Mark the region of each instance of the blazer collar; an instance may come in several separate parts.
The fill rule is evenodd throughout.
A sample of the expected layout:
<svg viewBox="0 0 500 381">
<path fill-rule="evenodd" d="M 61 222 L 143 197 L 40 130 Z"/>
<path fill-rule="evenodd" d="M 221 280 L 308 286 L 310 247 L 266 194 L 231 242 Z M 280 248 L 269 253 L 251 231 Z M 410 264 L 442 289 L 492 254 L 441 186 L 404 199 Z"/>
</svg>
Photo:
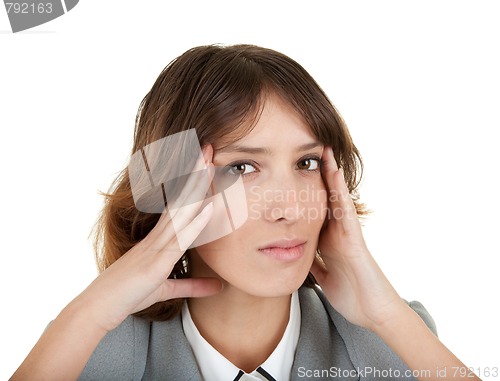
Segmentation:
<svg viewBox="0 0 500 381">
<path fill-rule="evenodd" d="M 303 287 L 299 291 L 299 296 L 301 311 L 301 329 L 291 373 L 291 381 L 303 381 L 305 372 L 314 371 L 328 370 L 332 367 L 336 367 L 340 370 L 355 369 L 352 362 L 343 339 L 314 289 Z M 161 372 L 169 375 L 169 379 L 196 380 L 203 380 L 192 350 L 183 331 L 181 316 L 180 315 L 166 322 L 155 322 L 151 323 L 150 348 L 150 353 L 162 353 Z M 356 380 L 360 379 L 355 377 L 343 379 Z"/>
</svg>

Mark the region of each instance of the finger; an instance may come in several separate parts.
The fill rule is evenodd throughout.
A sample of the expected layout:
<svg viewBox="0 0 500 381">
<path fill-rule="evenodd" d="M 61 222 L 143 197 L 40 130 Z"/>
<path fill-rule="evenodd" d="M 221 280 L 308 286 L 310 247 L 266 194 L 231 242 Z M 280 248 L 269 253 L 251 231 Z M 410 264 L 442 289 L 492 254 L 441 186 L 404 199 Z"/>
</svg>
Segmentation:
<svg viewBox="0 0 500 381">
<path fill-rule="evenodd" d="M 191 220 L 195 213 L 199 211 L 201 203 L 195 202 L 206 198 L 207 192 L 212 183 L 215 171 L 212 163 L 213 153 L 213 148 L 211 144 L 205 144 L 202 149 L 196 165 L 188 177 L 180 194 L 175 200 L 168 200 L 168 207 L 172 217 L 180 217 L 179 224 L 176 229 L 181 229 Z"/>
<path fill-rule="evenodd" d="M 208 167 L 208 164 L 213 163 L 213 148 L 212 144 L 207 144 L 203 146 L 202 150 L 204 159 L 205 159 L 205 163 L 207 164 Z"/>
<path fill-rule="evenodd" d="M 201 207 L 205 201 L 205 196 L 209 187 L 211 186 L 215 171 L 212 163 L 213 155 L 213 148 L 211 144 L 205 144 L 195 166 L 199 171 L 191 173 L 181 193 L 183 196 L 184 201 L 176 201 L 179 205 L 177 210 L 173 210 L 166 207 L 162 213 L 155 226 L 147 236 L 143 243 L 148 251 L 158 251 L 164 249 L 166 245 L 176 242 L 176 234 L 188 225 L 200 211 Z M 198 201 L 185 205 L 187 197 L 192 196 L 195 190 Z M 206 172 L 201 172 L 205 166 Z M 171 220 L 175 218 L 175 222 Z"/>
<path fill-rule="evenodd" d="M 202 149 L 202 155 L 198 159 L 195 168 L 202 170 L 204 168 L 208 168 L 213 159 L 213 148 L 211 144 L 205 144 Z M 167 206 L 163 211 L 155 227 L 155 229 L 157 225 L 159 230 L 163 230 L 168 222 L 170 217 Z M 213 178 L 213 171 L 209 170 L 210 182 Z"/>
<path fill-rule="evenodd" d="M 213 158 L 213 146 L 210 144 L 205 144 L 202 149 L 202 158 L 204 162 L 205 171 L 194 173 L 192 174 L 186 183 L 182 193 L 184 195 L 182 200 L 178 204 L 179 209 L 170 214 L 177 219 L 176 221 L 176 227 L 178 230 L 184 228 L 192 219 L 199 210 L 203 202 L 187 202 L 189 196 L 190 199 L 197 199 L 204 202 L 209 186 L 212 190 L 213 195 L 213 180 L 215 173 L 215 169 L 212 162 Z"/>
<path fill-rule="evenodd" d="M 167 279 L 160 283 L 159 285 L 147 298 L 143 300 L 133 308 L 133 312 L 141 311 L 155 303 L 172 299 L 179 298 L 204 297 L 216 294 L 222 290 L 223 286 L 221 280 L 214 278 L 187 278 L 183 279 Z"/>
<path fill-rule="evenodd" d="M 209 164 L 208 168 L 202 172 L 195 173 L 191 174 L 182 192 L 186 194 L 182 203 L 176 205 L 176 210 L 169 209 L 175 226 L 176 231 L 180 231 L 191 222 L 202 206 L 207 196 L 207 192 L 211 185 L 214 177 L 215 171 L 213 164 Z"/>
<path fill-rule="evenodd" d="M 176 241 L 181 251 L 185 251 L 191 245 L 208 223 L 213 215 L 213 202 L 210 202 L 187 226 L 177 233 L 176 237 Z"/>
<path fill-rule="evenodd" d="M 167 225 L 163 234 L 152 239 L 150 243 L 146 246 L 146 250 L 153 252 L 160 252 L 164 254 L 168 254 L 166 258 L 170 264 L 169 267 L 174 265 L 175 263 L 190 246 L 209 222 L 213 214 L 213 202 L 209 202 L 202 210 L 187 226 L 180 230 L 175 230 L 172 222 Z"/>
<path fill-rule="evenodd" d="M 196 185 L 207 179 L 206 172 L 209 163 L 205 159 L 205 151 L 200 151 L 194 167 L 189 162 L 181 163 L 176 163 L 177 166 L 186 166 L 182 171 L 190 171 L 186 174 L 174 179 L 172 183 L 167 186 L 166 194 L 167 200 L 167 206 L 172 216 L 183 206 L 192 203 L 192 200 L 199 200 L 203 195 Z M 182 185 L 182 189 L 178 188 Z"/>
<path fill-rule="evenodd" d="M 338 170 L 338 166 L 333 154 L 333 148 L 329 146 L 325 146 L 324 150 L 323 151 L 322 159 L 323 167 L 326 173 L 330 173 L 330 174 L 335 172 Z"/>
<path fill-rule="evenodd" d="M 338 167 L 336 161 L 334 157 L 332 148 L 328 146 L 325 146 L 322 156 L 322 174 L 323 180 L 326 184 L 330 195 L 329 200 L 335 200 L 335 197 L 330 197 L 336 194 L 337 190 L 335 189 L 335 185 L 333 180 L 334 178 L 334 174 L 338 171 Z M 330 205 L 331 208 L 334 205 Z"/>
<path fill-rule="evenodd" d="M 334 181 L 335 175 L 338 171 L 338 167 L 336 161 L 334 157 L 332 148 L 328 146 L 325 146 L 322 156 L 322 177 L 327 189 L 329 204 L 330 213 L 329 217 L 330 221 L 334 219 L 336 208 L 340 207 L 338 200 L 340 197 L 340 192 Z"/>
<path fill-rule="evenodd" d="M 203 147 L 204 152 L 204 156 L 209 166 L 213 166 L 214 173 L 212 175 L 212 181 L 210 185 L 211 192 L 210 193 L 211 196 L 215 194 L 214 185 L 213 179 L 215 175 L 215 167 L 213 163 L 213 160 L 214 152 L 212 144 L 208 144 Z"/>
<path fill-rule="evenodd" d="M 189 278 L 184 279 L 174 279 L 176 280 L 168 279 L 161 287 L 159 296 L 160 300 L 165 300 L 177 298 L 181 298 L 204 297 L 216 294 L 222 290 L 223 286 L 221 280 L 214 278 Z"/>
<path fill-rule="evenodd" d="M 330 220 L 334 220 L 339 222 L 345 232 L 356 232 L 360 231 L 359 221 L 357 217 L 357 212 L 345 180 L 344 172 L 342 168 L 339 171 L 336 161 L 334 157 L 332 148 L 327 146 L 324 150 L 322 157 L 324 170 L 323 175 L 324 180 L 328 188 L 330 204 Z"/>
<path fill-rule="evenodd" d="M 180 232 L 176 234 L 174 233 L 168 237 L 160 237 L 153 240 L 146 246 L 142 247 L 141 252 L 146 253 L 152 261 L 154 268 L 163 273 L 166 279 L 176 263 L 182 256 L 196 238 L 205 227 L 212 216 L 213 212 L 213 202 L 210 202 L 193 220 L 193 221 Z"/>
<path fill-rule="evenodd" d="M 358 230 L 359 222 L 356 209 L 345 180 L 344 173 L 342 168 L 335 174 L 334 179 L 335 186 L 339 191 L 339 196 L 333 213 L 335 218 L 340 221 L 345 231 L 349 231 L 353 229 Z"/>
<path fill-rule="evenodd" d="M 172 238 L 186 227 L 195 217 L 200 211 L 200 209 L 205 201 L 205 195 L 212 181 L 215 172 L 212 164 L 209 164 L 207 171 L 208 177 L 199 182 L 195 181 L 200 179 L 200 175 L 191 174 L 191 178 L 186 185 L 183 192 L 192 192 L 193 188 L 197 188 L 198 201 L 192 203 L 188 205 L 180 205 L 177 210 L 165 210 L 157 224 L 151 232 L 149 240 L 153 244 L 159 249 L 172 240 Z"/>
</svg>

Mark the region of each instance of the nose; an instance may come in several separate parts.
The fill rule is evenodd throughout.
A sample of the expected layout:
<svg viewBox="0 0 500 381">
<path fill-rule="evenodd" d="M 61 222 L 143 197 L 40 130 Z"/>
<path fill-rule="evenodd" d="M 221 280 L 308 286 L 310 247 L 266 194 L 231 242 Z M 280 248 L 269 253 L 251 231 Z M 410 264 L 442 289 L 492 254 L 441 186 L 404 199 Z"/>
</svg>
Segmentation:
<svg viewBox="0 0 500 381">
<path fill-rule="evenodd" d="M 274 177 L 267 182 L 267 184 L 262 184 L 263 188 L 262 192 L 263 208 L 264 213 L 263 216 L 265 220 L 272 222 L 288 223 L 289 224 L 296 222 L 300 217 L 301 208 L 299 198 L 299 190 L 303 187 L 303 183 L 292 173 L 286 173 Z"/>
</svg>

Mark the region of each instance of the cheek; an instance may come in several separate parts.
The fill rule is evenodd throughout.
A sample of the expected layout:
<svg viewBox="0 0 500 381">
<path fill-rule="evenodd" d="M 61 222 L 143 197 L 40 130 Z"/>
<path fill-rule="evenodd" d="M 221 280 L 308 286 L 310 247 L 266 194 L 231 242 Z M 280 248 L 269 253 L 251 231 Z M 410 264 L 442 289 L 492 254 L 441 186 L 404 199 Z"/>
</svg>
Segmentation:
<svg viewBox="0 0 500 381">
<path fill-rule="evenodd" d="M 303 211 L 301 215 L 311 227 L 313 229 L 320 229 L 328 214 L 328 199 L 327 192 L 322 182 L 319 181 L 312 184 L 308 184 L 305 188 L 301 190 L 299 201 L 299 206 Z"/>
<path fill-rule="evenodd" d="M 203 277 L 218 276 L 230 282 L 234 280 L 235 275 L 240 276 L 242 272 L 247 272 L 252 270 L 248 260 L 252 242 L 248 237 L 252 237 L 252 232 L 255 236 L 255 231 L 246 225 L 234 232 L 215 241 L 200 246 L 195 249 L 196 253 L 192 256 L 191 267 L 193 276 Z"/>
</svg>

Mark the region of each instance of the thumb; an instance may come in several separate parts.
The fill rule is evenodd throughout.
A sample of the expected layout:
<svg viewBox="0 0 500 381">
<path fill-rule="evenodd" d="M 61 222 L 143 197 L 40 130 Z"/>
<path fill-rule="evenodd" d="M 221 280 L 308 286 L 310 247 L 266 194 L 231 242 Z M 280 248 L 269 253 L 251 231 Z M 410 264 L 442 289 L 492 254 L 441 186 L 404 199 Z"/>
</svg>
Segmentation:
<svg viewBox="0 0 500 381">
<path fill-rule="evenodd" d="M 160 287 L 159 299 L 163 301 L 177 298 L 181 298 L 204 297 L 214 295 L 221 291 L 223 287 L 222 281 L 216 278 L 186 278 L 184 279 L 167 279 Z"/>
</svg>

